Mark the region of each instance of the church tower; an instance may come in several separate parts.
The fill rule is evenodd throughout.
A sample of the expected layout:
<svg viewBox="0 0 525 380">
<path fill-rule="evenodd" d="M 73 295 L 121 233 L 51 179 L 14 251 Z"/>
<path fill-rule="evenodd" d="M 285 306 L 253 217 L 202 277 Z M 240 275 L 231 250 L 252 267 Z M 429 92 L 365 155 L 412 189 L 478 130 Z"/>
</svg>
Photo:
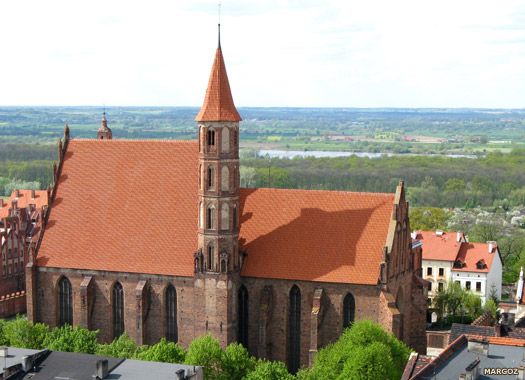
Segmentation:
<svg viewBox="0 0 525 380">
<path fill-rule="evenodd" d="M 239 285 L 241 262 L 238 249 L 239 223 L 239 123 L 242 120 L 234 105 L 220 45 L 220 28 L 219 41 L 214 60 L 203 105 L 195 120 L 198 122 L 199 144 L 199 169 L 198 250 L 195 254 L 195 337 L 211 333 L 218 339 L 223 348 L 236 339 L 236 296 Z"/>
<path fill-rule="evenodd" d="M 107 121 L 105 115 L 105 111 L 104 114 L 102 121 L 101 127 L 98 129 L 97 134 L 97 139 L 112 139 L 112 133 L 111 129 L 107 126 Z"/>
</svg>

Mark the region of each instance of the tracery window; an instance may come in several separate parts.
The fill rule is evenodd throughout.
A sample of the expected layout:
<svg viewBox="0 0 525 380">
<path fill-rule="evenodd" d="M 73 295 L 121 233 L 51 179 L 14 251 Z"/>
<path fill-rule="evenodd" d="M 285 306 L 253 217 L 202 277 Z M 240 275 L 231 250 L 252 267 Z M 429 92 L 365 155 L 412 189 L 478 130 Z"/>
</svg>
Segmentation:
<svg viewBox="0 0 525 380">
<path fill-rule="evenodd" d="M 289 361 L 288 363 L 289 371 L 294 374 L 298 371 L 300 364 L 300 338 L 301 328 L 300 324 L 301 320 L 301 293 L 299 288 L 294 284 L 290 292 L 290 302 L 289 325 Z"/>
<path fill-rule="evenodd" d="M 248 333 L 249 329 L 248 308 L 249 303 L 248 294 L 247 288 L 243 285 L 239 288 L 238 297 L 238 343 L 242 344 L 248 350 Z"/>
<path fill-rule="evenodd" d="M 58 299 L 59 303 L 59 326 L 62 326 L 66 324 L 73 325 L 73 308 L 72 291 L 72 287 L 70 282 L 65 276 L 60 279 L 58 286 L 59 295 Z"/>
<path fill-rule="evenodd" d="M 208 129 L 207 136 L 207 141 L 209 146 L 214 146 L 215 144 L 215 131 L 212 129 Z"/>
<path fill-rule="evenodd" d="M 211 204 L 207 209 L 207 219 L 206 224 L 207 222 L 206 228 L 209 229 L 215 229 L 215 210 L 213 206 Z"/>
<path fill-rule="evenodd" d="M 215 185 L 215 180 L 214 175 L 215 177 L 215 171 L 213 167 L 214 166 L 209 166 L 208 169 L 208 189 L 213 189 Z"/>
<path fill-rule="evenodd" d="M 113 287 L 112 294 L 112 300 L 113 334 L 113 338 L 117 338 L 124 333 L 124 306 L 123 289 L 122 285 L 118 282 L 116 282 Z"/>
<path fill-rule="evenodd" d="M 178 337 L 177 314 L 177 297 L 175 288 L 171 284 L 166 288 L 165 299 L 165 311 L 166 329 L 165 334 L 168 341 L 174 342 L 178 342 Z"/>
<path fill-rule="evenodd" d="M 207 269 L 211 271 L 212 269 L 213 271 L 214 264 L 213 266 L 214 260 L 214 247 L 211 243 L 208 247 L 207 258 Z"/>
<path fill-rule="evenodd" d="M 348 293 L 345 297 L 343 303 L 343 328 L 346 328 L 351 326 L 355 319 L 355 300 L 354 296 L 350 293 Z"/>
</svg>

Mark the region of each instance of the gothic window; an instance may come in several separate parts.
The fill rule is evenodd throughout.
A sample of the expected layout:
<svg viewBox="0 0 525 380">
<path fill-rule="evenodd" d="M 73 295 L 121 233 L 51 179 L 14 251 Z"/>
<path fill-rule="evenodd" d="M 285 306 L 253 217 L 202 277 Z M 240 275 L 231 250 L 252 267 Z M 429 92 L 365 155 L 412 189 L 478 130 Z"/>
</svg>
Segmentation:
<svg viewBox="0 0 525 380">
<path fill-rule="evenodd" d="M 62 277 L 59 282 L 58 286 L 59 294 L 59 326 L 62 326 L 66 324 L 73 325 L 73 312 L 72 291 L 72 287 L 70 281 L 66 277 Z"/>
<path fill-rule="evenodd" d="M 213 189 L 215 184 L 215 180 L 214 175 L 215 177 L 215 171 L 213 167 L 209 165 L 208 170 L 208 189 Z"/>
<path fill-rule="evenodd" d="M 248 350 L 248 333 L 249 329 L 248 318 L 248 291 L 244 285 L 242 285 L 239 290 L 238 295 L 238 337 L 237 341 L 241 344 Z"/>
<path fill-rule="evenodd" d="M 207 136 L 207 140 L 208 146 L 214 146 L 215 144 L 215 131 L 212 129 L 208 129 Z"/>
<path fill-rule="evenodd" d="M 221 229 L 224 230 L 229 230 L 229 208 L 227 204 L 222 204 L 221 209 Z"/>
<path fill-rule="evenodd" d="M 238 227 L 238 219 L 237 206 L 234 206 L 233 213 L 233 227 L 236 228 Z"/>
<path fill-rule="evenodd" d="M 301 328 L 300 324 L 301 320 L 301 293 L 299 288 L 294 284 L 290 292 L 290 303 L 289 326 L 289 370 L 293 375 L 298 371 L 300 364 L 300 338 Z"/>
<path fill-rule="evenodd" d="M 214 247 L 211 243 L 208 247 L 207 258 L 207 268 L 209 271 L 213 270 L 214 256 Z"/>
<path fill-rule="evenodd" d="M 165 297 L 166 329 L 165 334 L 168 341 L 174 342 L 178 342 L 178 337 L 177 314 L 177 297 L 175 288 L 170 284 L 166 290 Z"/>
<path fill-rule="evenodd" d="M 220 266 L 221 270 L 221 273 L 226 273 L 227 269 L 227 267 L 226 260 L 221 260 Z"/>
<path fill-rule="evenodd" d="M 221 187 L 222 191 L 229 191 L 229 179 L 230 181 L 229 174 L 229 170 L 227 166 L 223 166 L 221 170 Z"/>
<path fill-rule="evenodd" d="M 230 138 L 229 128 L 227 127 L 223 127 L 222 132 L 222 139 L 221 148 L 222 152 L 229 152 Z"/>
<path fill-rule="evenodd" d="M 207 209 L 207 222 L 206 228 L 209 229 L 215 229 L 215 220 L 214 216 L 215 210 L 213 206 L 211 204 Z"/>
<path fill-rule="evenodd" d="M 355 300 L 354 296 L 350 293 L 348 293 L 344 299 L 343 304 L 343 328 L 346 328 L 351 326 L 355 319 Z"/>
<path fill-rule="evenodd" d="M 202 202 L 199 205 L 199 228 L 203 228 L 204 210 L 204 206 Z"/>
<path fill-rule="evenodd" d="M 123 289 L 122 285 L 118 282 L 116 282 L 113 287 L 112 294 L 112 300 L 113 334 L 113 338 L 117 338 L 124 333 L 124 308 Z"/>
</svg>

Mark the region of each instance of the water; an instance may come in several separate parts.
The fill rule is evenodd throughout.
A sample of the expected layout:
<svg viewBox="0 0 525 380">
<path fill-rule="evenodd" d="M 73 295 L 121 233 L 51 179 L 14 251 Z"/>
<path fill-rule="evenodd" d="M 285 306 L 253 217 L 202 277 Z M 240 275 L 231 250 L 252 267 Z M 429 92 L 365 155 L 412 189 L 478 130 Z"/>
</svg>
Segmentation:
<svg viewBox="0 0 525 380">
<path fill-rule="evenodd" d="M 288 150 L 290 151 L 278 150 L 259 150 L 259 155 L 264 156 L 284 158 L 293 158 L 297 156 L 302 157 L 313 156 L 317 158 L 322 157 L 342 157 L 354 155 L 361 157 L 377 158 L 383 156 L 435 156 L 457 158 L 477 158 L 477 155 L 465 155 L 443 154 L 416 154 L 408 153 L 406 154 L 390 153 L 355 152 L 331 151 L 296 151 Z"/>
</svg>

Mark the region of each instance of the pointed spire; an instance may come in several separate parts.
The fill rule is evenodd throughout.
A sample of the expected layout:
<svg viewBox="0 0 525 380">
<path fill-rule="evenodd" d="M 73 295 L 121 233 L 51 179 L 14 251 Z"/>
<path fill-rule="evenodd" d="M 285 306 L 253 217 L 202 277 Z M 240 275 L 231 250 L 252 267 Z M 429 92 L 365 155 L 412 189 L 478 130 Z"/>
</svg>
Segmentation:
<svg viewBox="0 0 525 380">
<path fill-rule="evenodd" d="M 218 25 L 218 45 L 217 49 L 221 49 L 220 38 L 220 22 Z"/>
<path fill-rule="evenodd" d="M 205 98 L 204 103 L 199 113 L 195 119 L 197 121 L 241 121 L 242 119 L 235 107 L 232 96 L 220 44 L 220 23 L 219 26 L 219 36 L 218 45 L 210 76 Z"/>
<path fill-rule="evenodd" d="M 112 139 L 112 133 L 111 129 L 107 126 L 107 121 L 106 117 L 105 106 L 104 105 L 103 119 L 102 117 L 101 127 L 98 129 L 97 134 L 97 139 Z"/>
</svg>

